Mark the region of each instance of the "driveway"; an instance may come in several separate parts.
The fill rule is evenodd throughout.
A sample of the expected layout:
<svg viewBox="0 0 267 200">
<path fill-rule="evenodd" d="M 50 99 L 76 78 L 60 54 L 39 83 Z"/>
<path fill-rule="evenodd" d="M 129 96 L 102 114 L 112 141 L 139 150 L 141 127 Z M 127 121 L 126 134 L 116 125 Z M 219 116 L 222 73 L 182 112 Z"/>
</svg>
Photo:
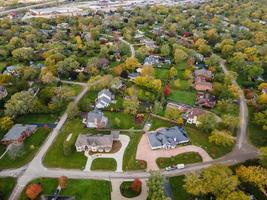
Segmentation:
<svg viewBox="0 0 267 200">
<path fill-rule="evenodd" d="M 94 159 L 101 158 L 111 158 L 115 159 L 117 163 L 117 167 L 116 172 L 123 172 L 122 168 L 123 162 L 123 158 L 124 152 L 130 140 L 129 136 L 125 135 L 120 135 L 119 138 L 120 141 L 122 146 L 121 147 L 119 151 L 115 153 L 111 154 L 100 154 L 102 153 L 90 155 L 89 154 L 88 158 L 84 171 L 91 171 L 91 166 Z"/>
<path fill-rule="evenodd" d="M 145 160 L 147 163 L 147 170 L 157 170 L 159 169 L 156 163 L 156 159 L 160 157 L 168 157 L 175 156 L 179 154 L 190 152 L 195 152 L 199 154 L 202 158 L 203 162 L 212 161 L 212 159 L 206 151 L 199 147 L 192 145 L 185 146 L 167 150 L 163 149 L 156 150 L 152 150 L 149 144 L 149 141 L 146 133 L 142 137 L 137 149 L 136 159 L 141 160 Z"/>
<path fill-rule="evenodd" d="M 112 185 L 111 200 L 127 200 L 130 198 L 126 198 L 121 195 L 120 190 L 120 186 L 123 181 L 132 181 L 132 179 L 113 179 L 111 182 Z M 142 185 L 142 190 L 140 195 L 136 197 L 132 198 L 129 199 L 133 200 L 146 200 L 148 195 L 148 188 L 145 180 L 143 179 L 141 179 Z"/>
</svg>

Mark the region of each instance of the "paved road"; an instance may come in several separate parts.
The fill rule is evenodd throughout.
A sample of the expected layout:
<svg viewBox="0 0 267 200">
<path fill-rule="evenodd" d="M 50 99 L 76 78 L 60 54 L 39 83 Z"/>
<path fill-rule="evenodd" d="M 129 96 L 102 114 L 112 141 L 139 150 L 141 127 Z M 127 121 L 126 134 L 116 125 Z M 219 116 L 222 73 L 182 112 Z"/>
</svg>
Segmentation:
<svg viewBox="0 0 267 200">
<path fill-rule="evenodd" d="M 147 172 L 142 171 L 122 172 L 124 173 L 116 172 L 90 172 L 90 173 L 79 170 L 56 169 L 46 168 L 42 165 L 42 160 L 49 147 L 53 144 L 53 142 L 58 135 L 60 129 L 65 122 L 67 118 L 67 114 L 65 112 L 57 126 L 50 134 L 44 143 L 40 150 L 34 158 L 28 165 L 18 169 L 10 170 L 5 170 L 0 172 L 0 176 L 11 176 L 18 177 L 17 184 L 14 189 L 10 197 L 10 200 L 14 200 L 18 198 L 23 189 L 28 182 L 35 178 L 42 177 L 58 177 L 62 175 L 66 175 L 70 178 L 83 179 L 104 179 L 108 180 L 113 179 L 129 179 L 138 178 L 143 179 L 148 178 L 150 174 Z M 201 163 L 186 165 L 186 168 L 182 170 L 176 170 L 167 172 L 163 171 L 161 173 L 167 177 L 179 175 L 203 169 L 212 165 L 213 164 L 221 164 L 230 165 L 242 162 L 246 161 L 245 160 L 254 158 L 258 155 L 258 151 L 256 148 L 249 144 L 246 134 L 248 117 L 246 101 L 242 92 L 240 92 L 240 127 L 237 134 L 237 142 L 235 147 L 233 151 L 222 158 L 211 161 Z M 88 90 L 87 84 L 81 84 L 85 86 L 81 93 L 74 99 L 76 104 Z M 225 74 L 229 73 L 225 65 L 224 61 L 222 61 L 221 66 Z M 237 84 L 234 80 L 233 84 Z M 77 84 L 75 81 L 73 84 Z"/>
</svg>

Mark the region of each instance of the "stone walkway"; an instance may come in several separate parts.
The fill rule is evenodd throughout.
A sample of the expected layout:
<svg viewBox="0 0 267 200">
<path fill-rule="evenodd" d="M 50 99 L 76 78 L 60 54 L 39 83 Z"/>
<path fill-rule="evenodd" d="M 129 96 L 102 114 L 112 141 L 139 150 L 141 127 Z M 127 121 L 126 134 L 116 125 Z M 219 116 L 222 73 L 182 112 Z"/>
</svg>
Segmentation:
<svg viewBox="0 0 267 200">
<path fill-rule="evenodd" d="M 179 147 L 172 149 L 166 150 L 164 149 L 152 150 L 149 144 L 148 138 L 146 134 L 145 133 L 142 137 L 137 149 L 136 159 L 141 160 L 145 160 L 147 163 L 147 170 L 157 170 L 159 169 L 156 163 L 156 159 L 160 157 L 168 157 L 175 156 L 179 154 L 190 152 L 195 152 L 199 154 L 202 158 L 203 162 L 209 161 L 213 160 L 212 159 L 206 151 L 201 148 L 197 146 L 191 145 Z"/>
<path fill-rule="evenodd" d="M 123 181 L 133 181 L 130 179 L 114 179 L 111 181 L 112 185 L 111 200 L 142 200 L 146 200 L 148 195 L 148 189 L 146 184 L 146 180 L 142 179 L 141 178 L 142 184 L 142 191 L 140 195 L 134 198 L 127 198 L 122 196 L 120 192 L 120 186 Z"/>
<path fill-rule="evenodd" d="M 125 135 L 121 135 L 120 134 L 119 139 L 121 143 L 121 147 L 119 151 L 115 153 L 111 154 L 107 153 L 101 153 L 90 155 L 88 157 L 86 165 L 84 171 L 91 171 L 91 166 L 94 159 L 99 158 L 111 158 L 115 159 L 117 163 L 117 167 L 116 172 L 123 172 L 122 168 L 123 164 L 123 158 L 124 152 L 130 140 L 129 136 Z"/>
</svg>

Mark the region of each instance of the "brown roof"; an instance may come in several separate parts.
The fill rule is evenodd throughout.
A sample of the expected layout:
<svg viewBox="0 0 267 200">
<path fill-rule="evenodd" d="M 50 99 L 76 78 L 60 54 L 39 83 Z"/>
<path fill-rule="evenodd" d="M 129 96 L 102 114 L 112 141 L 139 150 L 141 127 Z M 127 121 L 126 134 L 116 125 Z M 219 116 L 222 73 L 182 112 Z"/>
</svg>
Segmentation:
<svg viewBox="0 0 267 200">
<path fill-rule="evenodd" d="M 199 91 L 208 91 L 212 90 L 212 83 L 208 82 L 196 82 L 195 85 L 195 89 Z"/>
</svg>

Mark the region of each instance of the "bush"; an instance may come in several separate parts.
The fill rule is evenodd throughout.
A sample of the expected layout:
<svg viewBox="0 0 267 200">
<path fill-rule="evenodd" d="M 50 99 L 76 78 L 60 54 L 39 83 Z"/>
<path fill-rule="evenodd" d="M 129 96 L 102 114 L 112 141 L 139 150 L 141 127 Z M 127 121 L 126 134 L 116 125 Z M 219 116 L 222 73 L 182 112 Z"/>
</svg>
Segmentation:
<svg viewBox="0 0 267 200">
<path fill-rule="evenodd" d="M 135 181 L 126 181 L 122 183 L 120 187 L 120 191 L 122 195 L 123 196 L 127 198 L 130 198 L 137 197 L 141 192 L 141 186 L 139 182 L 137 184 L 137 180 L 135 183 Z M 132 188 L 133 183 L 136 187 L 140 187 L 140 192 L 139 190 L 139 192 L 134 191 Z M 138 181 L 142 182 L 141 181 L 137 179 Z M 138 189 L 139 189 L 139 188 L 136 188 Z"/>
</svg>

